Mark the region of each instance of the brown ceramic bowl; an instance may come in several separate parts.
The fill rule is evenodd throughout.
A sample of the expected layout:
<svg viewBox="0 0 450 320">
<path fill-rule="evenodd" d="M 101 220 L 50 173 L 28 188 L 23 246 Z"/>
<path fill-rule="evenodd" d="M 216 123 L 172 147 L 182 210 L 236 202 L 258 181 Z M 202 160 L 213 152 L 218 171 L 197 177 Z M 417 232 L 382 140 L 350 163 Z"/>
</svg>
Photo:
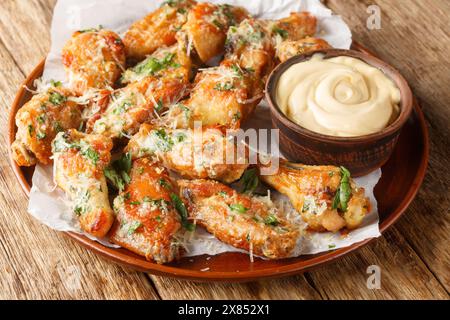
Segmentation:
<svg viewBox="0 0 450 320">
<path fill-rule="evenodd" d="M 369 135 L 354 137 L 336 137 L 313 132 L 298 125 L 287 118 L 279 108 L 276 101 L 276 89 L 281 75 L 293 65 L 310 59 L 316 52 L 294 57 L 279 65 L 271 74 L 266 86 L 266 97 L 271 109 L 273 127 L 280 130 L 280 148 L 284 155 L 291 161 L 314 165 L 330 164 L 344 166 L 350 170 L 354 176 L 362 176 L 383 166 L 390 158 L 402 129 L 411 114 L 413 105 L 413 96 L 408 84 L 401 74 L 388 64 L 373 56 L 359 51 L 331 49 L 320 51 L 325 59 L 340 56 L 347 56 L 357 58 L 377 68 L 394 81 L 401 93 L 400 113 L 398 117 L 391 125 L 379 132 Z"/>
</svg>

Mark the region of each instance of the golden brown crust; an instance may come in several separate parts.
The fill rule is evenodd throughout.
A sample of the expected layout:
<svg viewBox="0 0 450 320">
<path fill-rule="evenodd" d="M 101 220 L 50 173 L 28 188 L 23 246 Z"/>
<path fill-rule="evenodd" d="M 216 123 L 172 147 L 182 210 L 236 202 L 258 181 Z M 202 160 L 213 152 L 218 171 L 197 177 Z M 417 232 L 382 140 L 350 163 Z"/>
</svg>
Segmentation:
<svg viewBox="0 0 450 320">
<path fill-rule="evenodd" d="M 216 5 L 209 3 L 199 3 L 190 10 L 188 15 L 186 24 L 182 28 L 181 33 L 186 35 L 192 44 L 195 51 L 202 62 L 206 62 L 215 57 L 223 54 L 225 47 L 225 42 L 228 29 L 231 25 L 239 24 L 242 20 L 248 17 L 248 13 L 244 8 L 227 5 Z"/>
<path fill-rule="evenodd" d="M 120 76 L 125 67 L 125 48 L 119 36 L 110 30 L 101 30 L 95 30 L 79 31 L 74 33 L 71 39 L 67 42 L 62 51 L 62 59 L 68 75 L 70 86 L 75 93 L 82 95 L 90 89 L 103 89 L 113 87 Z"/>
<path fill-rule="evenodd" d="M 123 39 L 126 49 L 127 57 L 134 60 L 140 61 L 144 59 L 147 55 L 151 54 L 159 48 L 166 46 L 170 46 L 176 43 L 176 35 L 178 30 L 185 24 L 187 17 L 187 11 L 197 2 L 190 0 L 178 0 L 169 2 L 157 10 L 151 13 L 141 20 L 134 23 L 127 32 Z"/>
<path fill-rule="evenodd" d="M 59 87 L 52 87 L 45 92 L 36 95 L 19 110 L 16 115 L 16 124 L 17 126 L 16 141 L 11 145 L 13 158 L 19 166 L 33 166 L 39 162 L 45 165 L 51 164 L 51 144 L 58 132 L 73 128 L 78 128 L 82 122 L 81 115 L 81 108 L 75 102 L 68 100 L 71 96 L 71 92 L 65 88 Z"/>
<path fill-rule="evenodd" d="M 277 46 L 277 57 L 281 63 L 297 55 L 301 55 L 307 53 L 322 50 L 332 48 L 324 39 L 314 38 L 309 37 L 304 39 L 296 41 L 285 41 Z"/>
<path fill-rule="evenodd" d="M 177 173 L 186 178 L 196 179 L 209 178 L 219 180 L 228 183 L 232 183 L 240 178 L 248 166 L 247 151 L 244 147 L 241 155 L 234 142 L 228 138 L 219 130 L 215 128 L 203 128 L 199 130 L 185 129 L 166 129 L 156 128 L 149 124 L 145 124 L 141 126 L 139 133 L 132 137 L 126 149 L 127 152 L 131 152 L 133 158 L 152 157 L 159 159 L 163 163 L 165 167 Z M 230 163 L 227 162 L 227 155 L 235 155 L 235 159 L 231 159 Z"/>
<path fill-rule="evenodd" d="M 237 248 L 252 252 L 253 254 L 271 259 L 288 258 L 293 252 L 299 238 L 299 230 L 288 222 L 280 217 L 276 208 L 255 197 L 239 194 L 234 190 L 225 185 L 209 180 L 197 180 L 191 181 L 183 180 L 178 182 L 183 199 L 188 204 L 190 217 L 220 240 Z"/>
<path fill-rule="evenodd" d="M 333 208 L 333 201 L 341 181 L 341 168 L 332 166 L 309 166 L 281 161 L 278 173 L 274 175 L 260 175 L 261 180 L 289 198 L 294 207 L 301 215 L 304 221 L 308 223 L 310 230 L 322 232 L 327 231 L 336 232 L 345 227 L 349 229 L 357 228 L 361 224 L 364 217 L 370 210 L 370 201 L 365 195 L 364 188 L 357 188 L 350 178 L 351 196 L 347 211 L 343 213 Z"/>
<path fill-rule="evenodd" d="M 114 215 L 109 203 L 107 185 L 103 170 L 109 164 L 111 157 L 110 153 L 113 145 L 111 140 L 99 135 L 88 135 L 72 129 L 64 133 L 59 133 L 53 143 L 53 147 L 55 172 L 55 180 L 58 186 L 66 192 L 74 203 L 74 213 L 78 216 L 81 228 L 88 233 L 99 238 L 105 237 L 114 222 Z"/>
<path fill-rule="evenodd" d="M 168 263 L 179 257 L 180 251 L 179 245 L 175 239 L 175 235 L 181 228 L 179 216 L 171 200 L 171 194 L 177 191 L 169 176 L 167 170 L 147 158 L 135 160 L 131 172 L 131 180 L 125 190 L 114 200 L 114 208 L 117 214 L 117 219 L 111 235 L 111 241 L 134 252 L 158 263 Z"/>
</svg>

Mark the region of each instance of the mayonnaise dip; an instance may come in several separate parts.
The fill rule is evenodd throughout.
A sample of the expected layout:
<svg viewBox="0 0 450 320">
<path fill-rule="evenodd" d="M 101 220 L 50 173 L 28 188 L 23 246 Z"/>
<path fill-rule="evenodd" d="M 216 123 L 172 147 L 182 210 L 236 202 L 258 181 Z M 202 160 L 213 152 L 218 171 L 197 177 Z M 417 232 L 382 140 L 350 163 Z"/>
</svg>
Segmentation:
<svg viewBox="0 0 450 320">
<path fill-rule="evenodd" d="M 361 136 L 379 132 L 393 122 L 399 116 L 400 91 L 391 79 L 378 69 L 358 59 L 345 56 L 340 56 L 324 60 L 322 54 L 316 54 L 308 61 L 298 63 L 288 68 L 280 78 L 276 93 L 278 106 L 287 117 L 299 125 L 314 132 L 332 136 L 349 137 Z"/>
</svg>

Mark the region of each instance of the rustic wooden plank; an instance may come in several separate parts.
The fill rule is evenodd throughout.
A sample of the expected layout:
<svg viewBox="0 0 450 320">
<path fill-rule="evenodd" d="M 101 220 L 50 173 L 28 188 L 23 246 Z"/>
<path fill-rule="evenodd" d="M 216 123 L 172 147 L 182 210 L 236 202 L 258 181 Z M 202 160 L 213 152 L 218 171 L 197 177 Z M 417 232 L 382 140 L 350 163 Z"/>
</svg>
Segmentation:
<svg viewBox="0 0 450 320">
<path fill-rule="evenodd" d="M 450 134 L 448 125 L 450 120 L 450 110 L 448 106 L 450 95 L 448 88 L 450 81 L 450 61 L 447 56 L 450 49 L 450 36 L 448 24 L 448 12 L 450 12 L 450 2 L 446 0 L 423 1 L 417 0 L 386 1 L 388 0 L 346 1 L 328 0 L 328 5 L 342 16 L 350 26 L 356 38 L 379 54 L 384 59 L 399 69 L 409 82 L 414 92 L 418 96 L 428 121 L 430 132 L 431 153 L 429 169 L 423 186 L 417 197 L 405 215 L 396 226 L 402 234 L 448 291 L 450 290 L 450 254 L 448 247 L 450 224 L 449 210 L 450 206 L 450 183 L 446 173 L 450 164 Z M 366 25 L 367 14 L 366 9 L 371 4 L 378 4 L 382 11 L 381 30 L 367 30 Z"/>
<path fill-rule="evenodd" d="M 0 288 L 0 299 L 139 299 L 158 299 L 158 296 L 144 274 L 127 270 L 103 259 L 75 244 L 67 237 L 62 234 L 53 231 L 36 221 L 26 212 L 28 199 L 22 191 L 13 173 L 8 161 L 8 143 L 7 138 L 8 112 L 1 112 L 0 117 L 0 126 L 4 129 L 0 138 L 0 213 L 0 271 Z M 0 43 L 0 60 L 2 64 L 0 71 L 0 102 L 5 111 L 8 111 L 16 91 L 24 77 L 6 49 Z M 32 46 L 27 49 L 33 51 Z"/>
<path fill-rule="evenodd" d="M 44 6 L 41 1 L 33 0 L 5 0 L 1 2 L 0 19 L 0 29 L 2 30 L 1 39 L 5 46 L 12 54 L 13 58 L 17 63 L 20 69 L 27 75 L 46 55 L 50 46 L 50 35 L 51 13 L 48 6 Z"/>
<path fill-rule="evenodd" d="M 187 299 L 221 298 L 252 299 L 290 299 L 333 298 L 447 298 L 446 293 L 426 267 L 430 268 L 442 284 L 448 285 L 448 262 L 444 242 L 448 237 L 448 226 L 446 218 L 448 207 L 448 183 L 437 174 L 444 169 L 445 162 L 439 162 L 437 155 L 425 186 L 412 208 L 399 225 L 399 231 L 394 229 L 386 236 L 368 247 L 333 264 L 302 276 L 245 284 L 199 284 L 158 277 L 152 277 L 162 298 Z M 6 232 L 4 246 L 0 248 L 1 256 L 11 256 L 2 260 L 9 263 L 3 267 L 7 272 L 0 282 L 7 290 L 0 294 L 9 297 L 97 297 L 115 297 L 110 291 L 123 298 L 128 297 L 127 291 L 138 297 L 156 297 L 141 274 L 133 273 L 99 260 L 64 237 L 49 230 L 29 218 L 21 204 L 27 201 L 21 194 L 7 163 L 0 163 L 3 174 L 0 178 L 0 186 L 13 185 L 0 199 L 1 211 L 14 213 L 19 219 L 11 232 L 1 229 L 2 235 Z M 399 12 L 391 10 L 392 2 L 377 1 L 385 12 L 389 7 L 389 15 L 393 19 L 391 24 L 403 32 L 391 41 L 393 27 L 383 19 L 383 29 L 378 31 L 365 30 L 366 8 L 370 2 L 349 2 L 329 1 L 330 7 L 343 15 L 352 28 L 357 38 L 372 48 L 412 79 L 425 76 L 426 84 L 419 83 L 412 86 L 421 97 L 432 96 L 426 106 L 428 119 L 433 123 L 432 134 L 436 135 L 432 147 L 448 159 L 448 151 L 445 147 L 448 140 L 447 129 L 448 111 L 442 108 L 443 101 L 450 101 L 447 91 L 442 91 L 448 72 L 441 72 L 440 87 L 436 88 L 431 80 L 443 61 L 440 51 L 445 44 L 428 37 L 425 46 L 419 40 L 430 31 L 425 28 L 416 34 L 414 39 L 403 40 L 405 31 L 412 26 L 408 21 L 419 21 L 412 15 L 421 15 L 423 4 L 411 2 L 413 8 Z M 56 0 L 8 1 L 1 4 L 8 10 L 0 10 L 0 24 L 5 31 L 0 36 L 6 47 L 14 52 L 14 58 L 28 73 L 48 49 L 49 43 L 48 38 L 51 9 Z M 22 77 L 13 64 L 6 63 L 6 68 L 10 68 L 0 87 L 6 96 L 0 98 L 3 105 L 12 99 L 13 91 L 2 88 L 15 88 Z M 382 289 L 374 292 L 366 288 L 366 266 L 376 263 L 382 267 Z M 33 258 L 34 265 L 26 271 L 22 270 L 24 264 L 11 248 L 19 248 Z M 75 279 L 79 273 L 83 276 L 81 290 L 68 290 L 74 280 L 63 282 L 61 278 Z M 34 242 L 48 249 L 52 258 L 43 259 L 42 254 L 29 249 Z M 441 214 L 435 214 L 427 190 L 437 190 L 433 195 L 433 204 L 440 203 Z M 431 224 L 426 230 L 434 230 L 436 224 L 444 224 L 433 234 L 428 235 L 424 244 L 422 229 Z M 429 52 L 429 48 L 435 48 L 439 55 L 422 57 L 419 52 Z M 436 9 L 447 13 L 445 1 L 436 1 Z M 102 277 L 109 286 L 103 290 L 95 287 Z M 407 47 L 410 53 L 411 46 L 415 49 L 411 54 L 416 60 L 401 55 Z M 64 258 L 61 267 L 56 257 L 62 257 L 64 252 L 70 252 L 69 257 Z M 22 230 L 23 235 L 19 244 L 13 236 Z M 447 17 L 438 16 L 443 31 Z M 27 36 L 14 37 L 11 33 L 20 30 Z M 49 275 L 38 270 L 48 270 L 51 264 L 50 270 L 57 270 Z M 423 262 L 409 246 L 408 241 L 419 253 Z M 430 15 L 428 8 L 425 12 L 434 20 L 436 16 Z M 123 278 L 133 289 L 122 283 Z M 37 284 L 43 286 L 41 290 L 36 289 Z M 402 276 L 406 264 L 406 277 Z M 423 27 L 417 23 L 415 30 Z M 121 273 L 130 274 L 128 279 Z M 12 283 L 6 288 L 3 283 Z M 441 31 L 436 33 L 443 39 Z M 15 16 L 22 16 L 16 22 Z M 144 290 L 139 293 L 132 290 Z M 6 155 L 4 148 L 0 151 Z M 14 10 L 22 10 L 21 14 Z M 87 267 L 87 263 L 95 265 Z M 395 262 L 389 261 L 396 257 Z"/>
<path fill-rule="evenodd" d="M 387 232 L 383 237 L 358 251 L 324 268 L 319 268 L 310 274 L 311 279 L 323 297 L 329 299 L 448 299 L 449 295 L 411 247 L 407 243 L 398 230 L 394 227 Z M 379 266 L 381 273 L 381 285 L 379 289 L 370 289 L 367 285 L 367 280 L 372 273 L 368 274 L 366 269 L 370 266 Z"/>
</svg>

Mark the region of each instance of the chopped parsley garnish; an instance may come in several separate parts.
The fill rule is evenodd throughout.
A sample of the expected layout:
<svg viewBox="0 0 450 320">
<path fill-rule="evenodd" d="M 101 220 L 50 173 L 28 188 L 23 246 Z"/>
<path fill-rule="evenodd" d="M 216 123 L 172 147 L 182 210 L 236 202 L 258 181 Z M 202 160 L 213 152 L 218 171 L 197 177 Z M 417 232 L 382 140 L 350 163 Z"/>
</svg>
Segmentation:
<svg viewBox="0 0 450 320">
<path fill-rule="evenodd" d="M 31 137 L 34 131 L 34 129 L 32 125 L 28 125 L 28 132 Z"/>
<path fill-rule="evenodd" d="M 160 129 L 152 132 L 152 134 L 155 139 L 155 142 L 157 147 L 160 151 L 167 152 L 171 150 L 174 144 L 174 143 L 171 138 L 166 132 L 164 129 Z"/>
<path fill-rule="evenodd" d="M 138 221 L 135 221 L 131 223 L 128 228 L 128 235 L 131 235 L 135 233 L 142 225 L 142 223 Z"/>
<path fill-rule="evenodd" d="M 61 81 L 54 81 L 53 79 L 49 81 L 51 82 L 50 83 L 52 87 L 61 87 L 62 85 Z"/>
<path fill-rule="evenodd" d="M 63 103 L 68 99 L 59 93 L 57 92 L 52 92 L 50 95 L 49 100 L 52 104 L 57 105 L 57 106 L 62 104 Z"/>
<path fill-rule="evenodd" d="M 336 245 L 332 244 L 331 244 L 327 247 L 330 249 L 335 249 L 336 247 Z"/>
<path fill-rule="evenodd" d="M 214 88 L 215 90 L 222 91 L 228 91 L 234 89 L 234 85 L 233 84 L 229 82 L 224 82 L 226 83 L 217 83 Z"/>
<path fill-rule="evenodd" d="M 178 195 L 172 193 L 170 196 L 175 208 L 179 214 L 181 218 L 181 222 L 183 227 L 187 230 L 191 232 L 195 231 L 195 225 L 189 222 L 188 217 L 188 213 L 185 205 Z"/>
<path fill-rule="evenodd" d="M 40 124 L 44 124 L 47 118 L 46 114 L 40 114 L 37 118 L 38 123 Z"/>
<path fill-rule="evenodd" d="M 242 75 L 242 71 L 241 68 L 237 65 L 233 64 L 235 65 L 232 65 L 231 67 L 233 71 L 236 75 L 237 77 L 241 78 L 243 74 Z"/>
<path fill-rule="evenodd" d="M 141 204 L 141 202 L 137 201 L 133 201 L 129 203 L 132 205 L 135 205 L 136 206 Z"/>
<path fill-rule="evenodd" d="M 219 29 L 225 28 L 224 27 L 222 23 L 221 23 L 216 19 L 215 19 L 211 22 Z"/>
<path fill-rule="evenodd" d="M 88 148 L 84 150 L 80 150 L 82 155 L 89 159 L 96 165 L 99 160 L 99 155 L 95 150 L 90 147 L 88 147 Z"/>
<path fill-rule="evenodd" d="M 103 26 L 101 25 L 100 25 L 96 28 L 90 28 L 79 30 L 78 32 L 82 33 L 97 32 L 101 30 L 102 28 L 103 30 Z"/>
<path fill-rule="evenodd" d="M 46 138 L 47 137 L 46 133 L 39 132 L 37 135 L 38 140 L 42 140 Z"/>
<path fill-rule="evenodd" d="M 81 216 L 83 212 L 83 208 L 81 206 L 77 206 L 74 208 L 74 212 L 77 216 Z"/>
<path fill-rule="evenodd" d="M 179 132 L 180 133 L 176 133 L 174 137 L 176 142 L 179 143 L 180 143 L 186 140 L 187 137 L 185 133 Z"/>
<path fill-rule="evenodd" d="M 54 131 L 56 131 L 58 133 L 64 131 L 64 129 L 61 124 L 61 123 L 57 121 L 53 123 L 53 127 Z"/>
<path fill-rule="evenodd" d="M 276 34 L 281 36 L 284 39 L 286 39 L 289 35 L 288 31 L 277 27 L 274 27 L 272 31 Z"/>
<path fill-rule="evenodd" d="M 131 153 L 126 153 L 119 159 L 112 162 L 109 167 L 104 170 L 105 175 L 109 182 L 114 188 L 120 192 L 124 190 L 125 186 L 130 183 L 131 179 L 129 175 L 132 165 L 132 160 Z"/>
<path fill-rule="evenodd" d="M 276 216 L 272 214 L 268 216 L 267 216 L 264 221 L 265 224 L 267 225 L 274 226 L 278 226 L 279 224 L 279 222 Z"/>
<path fill-rule="evenodd" d="M 165 69 L 171 66 L 175 67 L 178 65 L 173 62 L 175 55 L 174 53 L 168 53 L 163 59 L 159 59 L 152 57 L 147 58 L 147 59 L 140 63 L 135 67 L 134 66 L 133 71 L 140 75 L 153 75 L 160 71 Z"/>
<path fill-rule="evenodd" d="M 239 204 L 235 204 L 229 205 L 229 207 L 231 210 L 242 214 L 247 212 L 249 209 L 244 207 L 243 205 L 238 203 Z"/>
<path fill-rule="evenodd" d="M 156 112 L 158 112 L 158 113 L 164 108 L 164 104 L 162 99 L 160 99 L 154 107 Z"/>
<path fill-rule="evenodd" d="M 341 166 L 341 181 L 333 201 L 332 208 L 333 209 L 337 209 L 341 211 L 342 212 L 346 212 L 348 208 L 348 203 L 351 197 L 351 193 L 350 180 L 351 175 L 349 171 L 345 168 Z"/>
<path fill-rule="evenodd" d="M 223 197 L 227 197 L 228 196 L 227 192 L 223 191 L 219 191 L 221 192 L 218 192 L 218 196 L 219 195 Z"/>
<path fill-rule="evenodd" d="M 159 181 L 159 185 L 162 186 L 162 187 L 167 189 L 170 190 L 172 189 L 172 187 L 169 182 L 164 179 L 160 179 Z"/>
</svg>

